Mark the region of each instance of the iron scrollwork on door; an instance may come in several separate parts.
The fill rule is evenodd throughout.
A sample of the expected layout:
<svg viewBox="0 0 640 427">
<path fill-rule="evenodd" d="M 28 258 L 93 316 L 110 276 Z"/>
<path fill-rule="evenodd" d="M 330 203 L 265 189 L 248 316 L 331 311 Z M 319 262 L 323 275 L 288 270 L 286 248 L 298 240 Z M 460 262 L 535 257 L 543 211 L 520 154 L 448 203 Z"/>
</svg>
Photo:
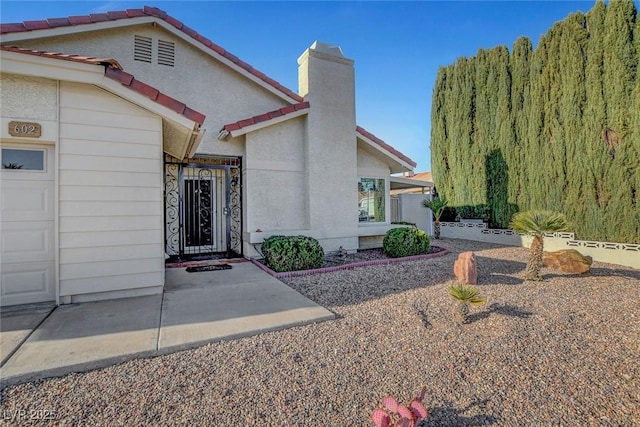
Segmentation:
<svg viewBox="0 0 640 427">
<path fill-rule="evenodd" d="M 241 177 L 240 168 L 230 168 L 230 184 L 229 188 L 230 194 L 230 208 L 230 240 L 229 249 L 237 254 L 242 254 L 242 249 L 241 232 L 242 228 L 241 215 Z"/>
<path fill-rule="evenodd" d="M 167 255 L 171 256 L 180 254 L 180 222 L 179 199 L 179 177 L 180 165 L 171 163 L 165 163 L 165 209 L 166 221 L 165 219 L 166 251 Z"/>
</svg>

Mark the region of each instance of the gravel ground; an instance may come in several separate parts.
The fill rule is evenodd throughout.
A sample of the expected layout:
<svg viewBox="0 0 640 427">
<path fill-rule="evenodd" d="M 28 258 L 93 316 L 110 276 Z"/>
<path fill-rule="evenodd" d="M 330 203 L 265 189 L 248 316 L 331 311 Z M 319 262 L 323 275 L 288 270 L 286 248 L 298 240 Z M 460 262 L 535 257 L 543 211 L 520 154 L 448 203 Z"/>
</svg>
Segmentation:
<svg viewBox="0 0 640 427">
<path fill-rule="evenodd" d="M 377 266 L 289 279 L 289 285 L 338 314 L 337 320 L 270 333 L 155 358 L 131 361 L 109 368 L 11 387 L 2 392 L 3 423 L 15 409 L 54 412 L 55 425 L 116 425 L 371 426 L 369 415 L 383 396 L 391 394 L 406 402 L 424 385 L 427 389 L 425 405 L 431 414 L 423 426 L 640 426 L 640 271 L 596 262 L 589 275 L 575 276 L 544 270 L 545 282 L 522 282 L 521 277 L 529 250 L 474 242 L 442 239 L 436 243 L 452 251 L 444 257 L 386 266 Z M 485 306 L 473 307 L 468 324 L 458 325 L 451 320 L 455 305 L 447 292 L 457 252 L 475 250 L 478 262 L 479 287 L 488 300 Z"/>
</svg>

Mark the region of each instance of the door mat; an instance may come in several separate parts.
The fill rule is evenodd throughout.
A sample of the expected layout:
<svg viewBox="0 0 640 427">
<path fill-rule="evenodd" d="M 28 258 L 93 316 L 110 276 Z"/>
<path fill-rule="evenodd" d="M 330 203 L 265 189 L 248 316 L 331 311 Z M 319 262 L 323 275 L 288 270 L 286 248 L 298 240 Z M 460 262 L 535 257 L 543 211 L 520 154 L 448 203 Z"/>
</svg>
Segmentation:
<svg viewBox="0 0 640 427">
<path fill-rule="evenodd" d="M 188 272 L 200 272 L 211 271 L 224 270 L 228 270 L 232 268 L 232 266 L 227 264 L 219 264 L 217 265 L 207 265 L 203 266 L 187 267 L 186 270 Z"/>
</svg>

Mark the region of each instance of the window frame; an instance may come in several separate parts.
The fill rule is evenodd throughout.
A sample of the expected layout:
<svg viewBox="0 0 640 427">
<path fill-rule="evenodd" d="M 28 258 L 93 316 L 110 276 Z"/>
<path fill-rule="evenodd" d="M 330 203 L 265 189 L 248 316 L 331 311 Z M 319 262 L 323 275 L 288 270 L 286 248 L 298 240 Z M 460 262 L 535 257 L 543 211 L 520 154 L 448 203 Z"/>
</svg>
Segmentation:
<svg viewBox="0 0 640 427">
<path fill-rule="evenodd" d="M 389 179 L 386 177 L 363 175 L 358 177 L 357 183 L 358 187 L 358 222 L 359 226 L 375 226 L 379 225 L 390 224 L 389 217 L 390 214 L 389 209 L 389 193 L 387 189 L 389 184 Z M 372 219 L 361 220 L 362 214 L 361 216 L 362 208 L 359 206 L 362 200 L 361 196 L 360 187 L 362 180 L 372 180 L 381 181 L 383 186 L 382 191 L 383 211 L 382 209 L 383 219 L 376 221 L 375 216 L 376 207 L 375 204 L 375 193 L 379 193 L 381 191 L 368 191 L 367 199 L 373 197 L 374 204 L 373 209 L 374 213 Z M 368 213 L 371 213 L 371 207 L 367 207 Z M 367 215 L 367 218 L 371 218 L 371 215 Z"/>
<path fill-rule="evenodd" d="M 46 174 L 48 172 L 47 167 L 48 160 L 47 157 L 47 150 L 43 148 L 33 148 L 5 146 L 0 147 L 0 152 L 6 150 L 28 151 L 35 152 L 40 152 L 42 155 L 42 169 L 4 168 L 4 155 L 0 153 L 0 157 L 3 159 L 0 165 L 0 169 L 4 172 L 15 173 L 42 173 Z"/>
</svg>

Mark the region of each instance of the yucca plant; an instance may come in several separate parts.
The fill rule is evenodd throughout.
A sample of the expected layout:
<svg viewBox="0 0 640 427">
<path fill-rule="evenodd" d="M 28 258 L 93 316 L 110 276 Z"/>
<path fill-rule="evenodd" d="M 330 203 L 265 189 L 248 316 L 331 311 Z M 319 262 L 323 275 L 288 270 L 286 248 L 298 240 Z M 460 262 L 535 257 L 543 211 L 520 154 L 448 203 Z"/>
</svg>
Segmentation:
<svg viewBox="0 0 640 427">
<path fill-rule="evenodd" d="M 455 285 L 451 285 L 449 288 L 449 293 L 458 303 L 457 315 L 460 323 L 465 323 L 469 312 L 469 305 L 480 305 L 486 303 L 486 298 L 480 295 L 480 291 L 466 284 L 460 282 Z"/>
<path fill-rule="evenodd" d="M 514 215 L 509 225 L 515 231 L 527 233 L 533 236 L 533 240 L 530 249 L 530 254 L 529 259 L 524 276 L 524 280 L 542 280 L 540 274 L 540 270 L 543 264 L 544 240 L 544 234 L 548 232 L 556 232 L 569 231 L 571 226 L 563 214 L 555 212 L 543 210 L 528 210 L 530 211 L 519 212 Z"/>
<path fill-rule="evenodd" d="M 425 199 L 423 202 L 423 206 L 431 210 L 433 213 L 435 219 L 434 226 L 434 239 L 440 239 L 440 218 L 444 210 L 448 203 L 446 198 L 435 197 L 431 200 Z"/>
</svg>

